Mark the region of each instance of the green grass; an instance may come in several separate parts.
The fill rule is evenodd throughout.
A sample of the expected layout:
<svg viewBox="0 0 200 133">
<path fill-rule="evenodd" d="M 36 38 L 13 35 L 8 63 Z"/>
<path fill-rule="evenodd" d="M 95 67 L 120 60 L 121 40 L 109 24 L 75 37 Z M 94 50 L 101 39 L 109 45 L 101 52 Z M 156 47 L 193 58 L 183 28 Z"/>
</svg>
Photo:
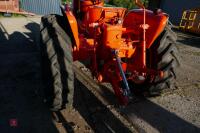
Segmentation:
<svg viewBox="0 0 200 133">
<path fill-rule="evenodd" d="M 10 17 L 24 17 L 24 15 L 13 13 L 12 14 Z M 4 13 L 0 13 L 0 17 L 2 18 L 6 17 L 4 15 Z M 9 18 L 9 17 L 8 16 L 8 18 Z"/>
<path fill-rule="evenodd" d="M 4 17 L 2 13 L 0 13 L 0 17 Z"/>
<path fill-rule="evenodd" d="M 196 83 L 195 85 L 199 90 L 200 88 L 200 83 Z"/>
<path fill-rule="evenodd" d="M 195 56 L 200 56 L 200 52 L 193 52 L 191 51 L 190 53 Z"/>
<path fill-rule="evenodd" d="M 197 56 L 200 56 L 200 52 L 192 51 L 184 51 L 185 55 L 186 54 Z"/>
<path fill-rule="evenodd" d="M 12 17 L 24 17 L 24 15 L 18 14 L 12 14 Z"/>
</svg>

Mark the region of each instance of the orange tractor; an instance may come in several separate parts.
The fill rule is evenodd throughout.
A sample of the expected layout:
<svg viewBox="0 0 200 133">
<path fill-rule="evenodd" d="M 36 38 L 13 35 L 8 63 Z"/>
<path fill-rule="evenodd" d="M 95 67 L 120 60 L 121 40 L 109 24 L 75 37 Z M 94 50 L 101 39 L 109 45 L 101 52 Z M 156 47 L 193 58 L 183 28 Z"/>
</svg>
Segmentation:
<svg viewBox="0 0 200 133">
<path fill-rule="evenodd" d="M 159 95 L 162 90 L 171 86 L 171 82 L 176 78 L 175 70 L 179 63 L 176 46 L 176 36 L 168 24 L 168 15 L 160 10 L 159 9 L 154 11 L 147 10 L 139 0 L 135 0 L 136 5 L 140 6 L 140 9 L 127 10 L 126 8 L 118 7 L 104 7 L 104 2 L 100 0 L 74 0 L 71 8 L 67 4 L 62 10 L 63 16 L 57 15 L 49 15 L 42 17 L 41 26 L 41 47 L 43 75 L 45 86 L 45 91 L 47 103 L 51 105 L 52 109 L 57 110 L 61 109 L 67 104 L 71 105 L 73 98 L 74 82 L 73 65 L 73 61 L 87 61 L 86 65 L 91 71 L 94 77 L 100 82 L 107 82 L 111 83 L 115 94 L 120 104 L 127 105 L 134 96 L 139 94 L 145 96 Z"/>
</svg>

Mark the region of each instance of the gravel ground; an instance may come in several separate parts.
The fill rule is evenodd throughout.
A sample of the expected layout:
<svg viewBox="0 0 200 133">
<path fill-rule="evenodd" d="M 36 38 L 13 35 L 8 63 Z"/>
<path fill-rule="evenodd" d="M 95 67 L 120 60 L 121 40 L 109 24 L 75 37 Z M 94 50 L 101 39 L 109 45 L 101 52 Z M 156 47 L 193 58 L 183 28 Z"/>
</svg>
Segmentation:
<svg viewBox="0 0 200 133">
<path fill-rule="evenodd" d="M 40 78 L 41 78 L 38 47 L 35 42 L 37 39 L 39 28 L 39 17 L 34 17 L 32 18 L 0 18 L 0 75 L 0 132 L 3 133 L 57 133 L 73 132 L 78 133 L 100 132 L 104 133 L 111 132 L 124 132 L 154 133 L 158 132 L 171 133 L 179 133 L 200 132 L 200 70 L 200 37 L 182 34 L 181 31 L 177 33 L 179 37 L 177 46 L 180 52 L 182 62 L 182 66 L 178 71 L 177 80 L 173 89 L 165 92 L 160 96 L 155 98 L 151 98 L 134 103 L 125 108 L 119 108 L 109 87 L 104 88 L 102 93 L 102 86 L 108 86 L 104 84 L 100 87 L 91 81 L 79 76 L 82 74 L 76 74 L 77 78 L 75 86 L 75 109 L 71 110 L 64 110 L 60 112 L 52 113 L 45 105 L 42 100 L 42 94 L 41 90 L 42 86 Z M 13 119 L 17 121 L 17 125 L 13 127 L 10 121 Z"/>
</svg>

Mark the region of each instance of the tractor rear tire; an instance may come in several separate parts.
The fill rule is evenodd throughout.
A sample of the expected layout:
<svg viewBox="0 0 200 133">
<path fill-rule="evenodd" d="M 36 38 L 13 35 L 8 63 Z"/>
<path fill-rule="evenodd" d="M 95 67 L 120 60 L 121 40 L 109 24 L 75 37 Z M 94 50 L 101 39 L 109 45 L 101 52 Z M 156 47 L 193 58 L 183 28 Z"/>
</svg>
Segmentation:
<svg viewBox="0 0 200 133">
<path fill-rule="evenodd" d="M 72 107 L 73 102 L 74 86 L 74 74 L 72 68 L 73 61 L 72 52 L 72 46 L 70 38 L 67 34 L 66 31 L 65 20 L 63 16 L 55 15 L 49 15 L 42 17 L 41 22 L 40 32 L 41 34 L 41 43 L 40 48 L 42 59 L 41 63 L 42 67 L 42 74 L 44 86 L 44 94 L 46 103 L 50 106 L 51 110 L 56 111 L 68 107 Z"/>
<path fill-rule="evenodd" d="M 168 88 L 172 88 L 173 83 L 176 79 L 176 71 L 177 69 L 180 65 L 180 60 L 178 54 L 178 50 L 176 47 L 176 43 L 177 37 L 175 33 L 173 32 L 169 26 L 166 26 L 164 30 L 149 49 L 147 49 L 147 68 L 153 69 L 154 70 L 163 71 L 164 75 L 164 76 L 161 80 L 160 76 L 157 76 L 152 80 L 151 76 L 148 77 L 144 83 L 140 84 L 136 84 L 131 81 L 130 82 L 130 89 L 131 87 L 134 95 L 138 96 L 143 96 L 147 97 L 158 96 L 162 93 L 163 90 Z"/>
<path fill-rule="evenodd" d="M 148 92 L 151 95 L 149 96 L 160 95 L 163 89 L 171 88 L 177 76 L 176 71 L 177 69 L 180 65 L 180 60 L 178 54 L 178 50 L 176 46 L 176 42 L 177 38 L 176 34 L 172 31 L 170 26 L 167 25 L 164 30 L 156 40 L 151 47 L 147 52 L 147 67 L 151 68 L 152 69 L 159 70 L 164 72 L 164 76 L 162 79 L 158 76 L 154 78 L 153 82 L 147 84 Z"/>
</svg>

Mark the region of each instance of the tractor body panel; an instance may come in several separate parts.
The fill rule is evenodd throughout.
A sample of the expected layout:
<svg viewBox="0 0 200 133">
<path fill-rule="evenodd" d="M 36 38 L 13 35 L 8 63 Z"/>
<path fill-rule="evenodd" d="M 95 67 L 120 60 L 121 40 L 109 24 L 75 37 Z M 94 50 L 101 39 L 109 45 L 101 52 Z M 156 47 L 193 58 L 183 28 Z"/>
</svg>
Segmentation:
<svg viewBox="0 0 200 133">
<path fill-rule="evenodd" d="M 161 13 L 154 13 L 153 11 L 147 10 L 146 11 L 146 24 L 148 25 L 148 29 L 146 31 L 146 47 L 149 48 L 150 48 L 153 43 L 160 34 L 164 29 L 168 21 L 168 17 L 165 13 L 159 12 Z M 132 30 L 135 34 L 139 36 L 141 34 L 142 30 L 141 25 L 142 27 L 143 21 L 143 10 L 141 9 L 134 9 L 127 13 L 126 18 L 125 16 L 123 26 L 130 30 Z"/>
<path fill-rule="evenodd" d="M 75 42 L 74 46 L 77 48 L 79 48 L 80 42 L 79 43 L 78 33 L 79 35 L 78 30 L 78 26 L 77 21 L 75 17 L 71 11 L 70 10 L 66 10 L 65 13 L 68 21 L 73 35 L 75 41 L 74 44 Z"/>
</svg>

